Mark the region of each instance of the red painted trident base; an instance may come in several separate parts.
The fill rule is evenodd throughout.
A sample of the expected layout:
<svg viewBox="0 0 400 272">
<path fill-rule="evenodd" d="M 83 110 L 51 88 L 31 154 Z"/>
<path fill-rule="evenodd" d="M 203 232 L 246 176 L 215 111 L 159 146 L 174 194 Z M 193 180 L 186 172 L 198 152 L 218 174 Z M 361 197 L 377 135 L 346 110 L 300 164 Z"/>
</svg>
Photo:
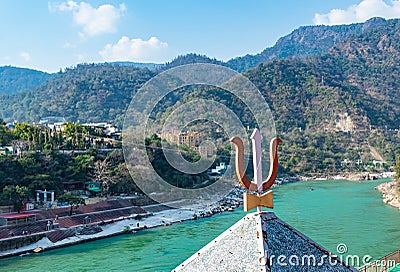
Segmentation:
<svg viewBox="0 0 400 272">
<path fill-rule="evenodd" d="M 262 154 L 261 145 L 261 136 L 260 131 L 256 128 L 253 132 L 250 138 L 252 141 L 254 174 L 254 183 L 247 178 L 244 167 L 244 148 L 243 141 L 237 137 L 233 137 L 230 141 L 234 144 L 236 151 L 235 163 L 236 167 L 236 173 L 240 182 L 244 188 L 251 192 L 256 192 L 257 195 L 246 193 L 244 193 L 244 211 L 248 211 L 257 207 L 258 211 L 261 212 L 261 207 L 273 208 L 273 193 L 270 189 L 267 193 L 262 193 L 270 188 L 273 184 L 277 176 L 278 170 L 278 155 L 277 150 L 279 143 L 283 141 L 278 138 L 272 139 L 270 143 L 270 161 L 271 165 L 268 178 L 264 181 L 262 181 L 262 169 L 261 158 Z"/>
</svg>

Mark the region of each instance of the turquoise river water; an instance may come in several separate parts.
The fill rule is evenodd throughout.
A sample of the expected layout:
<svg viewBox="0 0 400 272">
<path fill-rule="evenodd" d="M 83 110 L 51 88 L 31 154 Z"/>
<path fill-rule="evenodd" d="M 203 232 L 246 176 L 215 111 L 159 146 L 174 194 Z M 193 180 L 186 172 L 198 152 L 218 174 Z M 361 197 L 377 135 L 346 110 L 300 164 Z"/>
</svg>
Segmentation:
<svg viewBox="0 0 400 272">
<path fill-rule="evenodd" d="M 302 182 L 287 184 L 274 189 L 275 207 L 274 211 L 279 218 L 293 226 L 335 254 L 337 245 L 343 242 L 348 248 L 347 254 L 370 255 L 374 258 L 378 258 L 400 248 L 400 211 L 396 209 L 383 204 L 380 193 L 372 189 L 384 180 L 376 181 L 355 182 L 347 181 L 320 181 Z M 230 213 L 226 213 L 197 221 L 190 221 L 170 226 L 147 230 L 134 234 L 128 234 L 58 249 L 24 257 L 16 257 L 0 260 L 0 271 L 36 271 L 40 272 L 49 271 L 170 271 L 233 224 L 243 217 L 244 212 L 240 209 Z"/>
</svg>

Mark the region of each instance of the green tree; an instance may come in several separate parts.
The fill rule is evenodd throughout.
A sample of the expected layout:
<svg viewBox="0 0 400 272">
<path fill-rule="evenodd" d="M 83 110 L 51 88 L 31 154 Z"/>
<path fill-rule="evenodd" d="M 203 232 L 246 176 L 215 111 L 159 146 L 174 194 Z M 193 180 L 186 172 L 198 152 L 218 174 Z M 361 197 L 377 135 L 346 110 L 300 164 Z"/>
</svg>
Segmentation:
<svg viewBox="0 0 400 272">
<path fill-rule="evenodd" d="M 88 133 L 85 127 L 81 125 L 68 122 L 64 124 L 64 128 L 63 133 L 66 138 L 67 148 L 76 149 L 83 149 L 88 148 L 88 144 L 85 141 L 85 137 Z"/>
<path fill-rule="evenodd" d="M 9 204 L 14 206 L 14 211 L 15 209 L 18 213 L 22 210 L 23 206 L 23 201 L 26 195 L 27 195 L 28 189 L 27 187 L 23 186 L 15 185 L 17 186 L 12 185 L 8 185 L 3 188 L 2 198 L 9 198 Z"/>
<path fill-rule="evenodd" d="M 60 202 L 68 202 L 70 206 L 69 217 L 70 215 L 71 217 L 73 208 L 77 209 L 80 205 L 85 205 L 85 202 L 83 198 L 79 196 L 75 196 L 70 193 L 72 192 L 67 192 L 57 198 L 57 201 Z"/>
<path fill-rule="evenodd" d="M 3 146 L 8 144 L 12 141 L 13 137 L 13 135 L 8 129 L 5 125 L 4 121 L 0 117 L 0 146 Z"/>
<path fill-rule="evenodd" d="M 94 156 L 92 156 L 88 154 L 84 154 L 82 155 L 78 155 L 74 157 L 73 158 L 72 162 L 70 163 L 69 164 L 67 171 L 69 173 L 68 178 L 72 178 L 80 180 L 84 180 L 84 179 L 88 178 L 88 172 L 93 168 L 94 164 Z"/>
<path fill-rule="evenodd" d="M 47 149 L 51 149 L 53 140 L 51 136 L 50 128 L 31 125 L 25 122 L 26 123 L 16 123 L 15 126 L 14 134 L 17 139 L 27 141 L 29 144 L 29 148 L 35 150 L 43 150 L 45 145 Z"/>
</svg>

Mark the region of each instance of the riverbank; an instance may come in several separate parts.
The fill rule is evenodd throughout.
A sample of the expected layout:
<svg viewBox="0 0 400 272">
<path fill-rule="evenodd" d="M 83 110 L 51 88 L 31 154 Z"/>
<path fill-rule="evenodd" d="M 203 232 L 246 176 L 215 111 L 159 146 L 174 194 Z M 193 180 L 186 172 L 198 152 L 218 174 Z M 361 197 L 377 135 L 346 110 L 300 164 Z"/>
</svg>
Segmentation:
<svg viewBox="0 0 400 272">
<path fill-rule="evenodd" d="M 123 217 L 116 219 L 103 225 L 95 224 L 90 225 L 95 226 L 100 230 L 95 233 L 87 233 L 83 234 L 78 230 L 75 235 L 56 242 L 50 241 L 48 237 L 44 237 L 32 244 L 6 251 L 0 252 L 0 258 L 29 254 L 32 254 L 34 249 L 41 251 L 48 250 L 105 238 L 121 234 L 136 232 L 145 229 L 166 226 L 173 224 L 205 217 L 209 217 L 215 214 L 233 210 L 242 204 L 242 198 L 243 188 L 238 187 L 223 200 L 210 206 L 199 209 L 174 209 L 164 206 L 162 210 L 154 209 L 159 204 L 144 206 L 142 208 L 149 210 L 152 215 L 139 219 L 135 217 Z M 391 205 L 393 198 L 390 193 L 385 193 L 384 198 L 384 202 Z M 300 181 L 303 179 L 294 178 L 282 180 L 280 184 Z M 348 179 L 338 175 L 335 179 Z M 308 179 L 309 180 L 322 180 L 318 178 Z M 385 192 L 389 192 L 384 185 L 383 187 Z M 400 203 L 396 207 L 400 209 Z M 85 226 L 76 226 L 80 228 Z"/>
<path fill-rule="evenodd" d="M 378 185 L 375 189 L 382 193 L 383 197 L 383 202 L 400 210 L 400 197 L 399 188 L 396 181 L 391 181 L 393 182 L 388 182 Z"/>
<path fill-rule="evenodd" d="M 15 256 L 24 256 L 54 249 L 101 239 L 122 234 L 133 233 L 146 229 L 166 226 L 190 220 L 196 220 L 200 218 L 210 217 L 215 214 L 232 211 L 242 204 L 241 197 L 241 188 L 235 188 L 229 195 L 219 202 L 204 208 L 198 209 L 183 208 L 181 209 L 173 209 L 161 204 L 156 204 L 140 207 L 149 211 L 148 216 L 139 216 L 121 217 L 102 224 L 96 223 L 76 226 L 71 228 L 61 228 L 56 231 L 71 231 L 76 232 L 71 236 L 53 243 L 49 238 L 52 231 L 40 233 L 42 238 L 31 244 L 0 252 L 0 259 Z M 19 236 L 14 238 L 8 238 L 7 240 L 20 238 Z"/>
<path fill-rule="evenodd" d="M 382 172 L 378 173 L 362 172 L 342 172 L 344 173 L 333 175 L 326 175 L 318 174 L 320 175 L 302 176 L 298 175 L 298 176 L 290 178 L 288 178 L 288 182 L 296 181 L 300 181 L 323 180 L 345 180 L 354 181 L 373 180 L 391 178 L 393 178 L 395 174 L 394 172 Z"/>
</svg>

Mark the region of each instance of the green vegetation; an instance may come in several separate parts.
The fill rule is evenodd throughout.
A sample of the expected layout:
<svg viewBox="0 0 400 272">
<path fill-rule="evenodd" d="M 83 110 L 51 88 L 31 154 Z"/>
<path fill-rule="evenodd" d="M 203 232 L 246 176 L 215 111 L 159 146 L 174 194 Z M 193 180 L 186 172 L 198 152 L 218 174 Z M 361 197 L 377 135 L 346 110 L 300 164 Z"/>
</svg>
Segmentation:
<svg viewBox="0 0 400 272">
<path fill-rule="evenodd" d="M 6 128 L 5 123 L 3 120 L 3 119 L 0 118 L 0 146 L 4 146 L 10 143 L 12 140 L 14 136 L 13 137 L 13 133 Z"/>
<path fill-rule="evenodd" d="M 19 212 L 18 213 L 22 210 L 23 206 L 23 201 L 26 197 L 27 196 L 28 188 L 24 186 L 15 185 L 8 185 L 3 188 L 2 193 L 0 196 L 2 201 L 3 202 L 7 203 L 9 205 L 13 205 L 15 211 Z"/>
<path fill-rule="evenodd" d="M 395 172 L 396 174 L 395 178 L 399 179 L 400 181 L 400 155 L 397 159 L 396 163 L 394 167 Z"/>
<path fill-rule="evenodd" d="M 250 78 L 262 92 L 276 117 L 275 122 L 278 131 L 284 142 L 281 148 L 281 162 L 283 167 L 292 173 L 332 173 L 345 170 L 356 171 L 364 169 L 360 163 L 379 159 L 370 155 L 371 147 L 375 148 L 389 165 L 393 165 L 395 159 L 394 155 L 400 151 L 400 137 L 395 129 L 400 126 L 399 119 L 392 116 L 400 114 L 399 100 L 379 101 L 375 97 L 386 97 L 377 93 L 385 87 L 375 89 L 377 94 L 369 94 L 353 86 L 349 86 L 347 80 L 340 73 L 349 73 L 357 67 L 346 66 L 338 60 L 334 64 L 317 59 L 310 59 L 308 63 L 296 61 L 279 61 L 261 65 L 245 74 Z M 337 73 L 323 75 L 320 71 L 335 70 Z M 325 60 L 333 56 L 323 56 Z M 374 108 L 370 109 L 373 100 Z M 380 78 L 378 73 L 374 78 Z"/>
<path fill-rule="evenodd" d="M 31 128 L 24 131 L 32 131 L 32 135 L 26 137 L 27 147 L 35 147 L 34 152 L 26 151 L 19 156 L 8 156 L 0 155 L 0 205 L 14 205 L 15 210 L 21 210 L 23 200 L 34 199 L 36 190 L 50 190 L 54 191 L 59 202 L 69 202 L 71 209 L 84 203 L 82 199 L 68 192 L 62 193 L 70 188 L 69 184 L 84 183 L 88 181 L 98 182 L 101 187 L 101 194 L 115 194 L 141 192 L 133 181 L 128 170 L 121 149 L 116 149 L 106 154 L 97 152 L 93 149 L 87 149 L 84 154 L 64 153 L 58 150 L 35 149 L 39 146 L 31 142 L 36 141 L 34 137 L 29 137 L 37 133 Z M 192 187 L 197 186 L 208 179 L 208 175 L 204 173 L 197 175 L 182 174 L 168 164 L 161 149 L 161 139 L 154 134 L 146 140 L 147 150 L 152 164 L 158 173 L 173 185 L 181 187 Z M 198 153 L 188 149 L 182 152 L 184 158 L 190 161 L 199 160 Z M 22 124 L 25 129 L 30 127 Z"/>
<path fill-rule="evenodd" d="M 177 57 L 170 62 L 168 62 L 164 65 L 159 68 L 161 70 L 166 70 L 177 66 L 190 64 L 199 63 L 209 63 L 219 65 L 223 65 L 225 64 L 221 61 L 217 60 L 214 58 L 212 59 L 204 55 L 201 55 L 193 53 L 190 53 L 185 55 L 181 55 Z"/>
<path fill-rule="evenodd" d="M 20 150 L 19 156 L 0 155 L 0 205 L 14 205 L 16 210 L 20 210 L 22 201 L 34 198 L 36 190 L 54 190 L 57 197 L 67 188 L 69 183 L 79 182 L 82 184 L 87 181 L 93 181 L 102 183 L 102 194 L 114 194 L 140 192 L 129 175 L 121 150 L 117 149 L 106 154 L 98 153 L 91 146 L 90 140 L 93 135 L 83 126 L 66 122 L 64 132 L 53 131 L 46 127 L 30 125 L 26 123 L 16 123 L 14 131 L 7 129 L 4 124 L 0 125 L 0 138 L 3 144 L 9 145 Z M 73 149 L 84 149 L 83 153 L 74 154 Z M 71 150 L 65 154 L 63 149 Z"/>
<path fill-rule="evenodd" d="M 35 198 L 35 190 L 42 190 L 46 189 L 55 191 L 56 197 L 60 196 L 70 183 L 91 181 L 102 182 L 104 194 L 114 194 L 140 192 L 130 176 L 125 164 L 122 152 L 121 150 L 116 150 L 106 154 L 102 154 L 89 150 L 84 154 L 75 155 L 73 154 L 65 154 L 58 151 L 45 150 L 37 153 L 32 153 L 26 152 L 21 157 L 5 156 L 0 155 L 0 188 L 3 193 L 0 194 L 0 205 L 9 205 L 9 193 L 2 191 L 9 186 L 27 188 L 24 200 Z M 103 166 L 106 165 L 106 171 L 101 171 Z"/>
<path fill-rule="evenodd" d="M 26 123 L 14 123 L 15 127 L 13 130 L 9 130 L 4 124 L 0 126 L 0 146 L 11 145 L 18 148 L 22 151 L 29 150 L 35 151 L 36 150 L 86 150 L 92 147 L 99 148 L 105 148 L 120 147 L 121 143 L 116 141 L 113 143 L 103 141 L 107 136 L 93 130 L 92 128 L 69 122 L 63 124 L 62 128 L 54 129 L 44 126 L 31 125 L 25 122 Z"/>
<path fill-rule="evenodd" d="M 157 174 L 169 183 L 177 187 L 186 188 L 192 188 L 197 186 L 203 182 L 209 179 L 209 178 L 206 172 L 200 173 L 195 175 L 183 173 L 171 166 L 168 162 L 161 147 L 161 138 L 154 134 L 150 138 L 146 138 L 146 149 L 151 163 Z M 192 162 L 199 160 L 199 154 L 187 148 L 182 148 L 184 149 L 180 149 L 182 155 L 185 160 Z"/>
</svg>

